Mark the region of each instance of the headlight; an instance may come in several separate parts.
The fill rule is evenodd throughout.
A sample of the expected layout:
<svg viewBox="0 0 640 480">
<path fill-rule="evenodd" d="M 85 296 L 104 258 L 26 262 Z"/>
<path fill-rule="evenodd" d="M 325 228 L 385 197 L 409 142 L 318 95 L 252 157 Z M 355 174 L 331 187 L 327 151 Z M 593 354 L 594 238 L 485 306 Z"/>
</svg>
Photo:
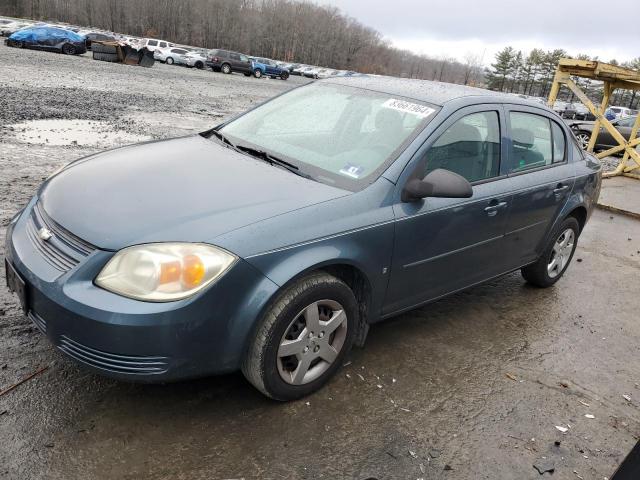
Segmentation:
<svg viewBox="0 0 640 480">
<path fill-rule="evenodd" d="M 221 277 L 238 258 L 234 255 L 220 248 L 205 244 L 185 243 L 157 243 L 130 247 L 119 251 L 107 264 L 95 280 L 98 286 L 120 295 L 144 301 L 162 302 L 179 300 L 194 294 Z"/>
</svg>

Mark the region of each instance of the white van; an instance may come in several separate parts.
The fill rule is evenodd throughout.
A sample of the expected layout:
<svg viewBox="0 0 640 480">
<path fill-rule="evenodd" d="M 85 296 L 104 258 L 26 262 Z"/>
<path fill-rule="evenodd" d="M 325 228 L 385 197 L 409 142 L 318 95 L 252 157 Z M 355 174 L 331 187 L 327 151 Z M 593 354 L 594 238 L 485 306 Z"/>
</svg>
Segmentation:
<svg viewBox="0 0 640 480">
<path fill-rule="evenodd" d="M 174 46 L 174 44 L 163 40 L 145 38 L 143 40 L 142 47 L 146 47 L 148 50 L 153 51 L 157 49 L 162 49 Z"/>
</svg>

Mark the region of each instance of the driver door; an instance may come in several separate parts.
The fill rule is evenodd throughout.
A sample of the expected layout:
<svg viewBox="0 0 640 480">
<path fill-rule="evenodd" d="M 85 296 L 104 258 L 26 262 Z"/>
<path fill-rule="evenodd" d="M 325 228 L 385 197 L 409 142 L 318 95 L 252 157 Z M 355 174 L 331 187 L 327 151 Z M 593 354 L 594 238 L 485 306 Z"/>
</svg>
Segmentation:
<svg viewBox="0 0 640 480">
<path fill-rule="evenodd" d="M 505 173 L 506 155 L 502 134 L 506 129 L 502 106 L 482 105 L 462 109 L 445 121 L 427 141 L 410 164 L 411 171 L 417 168 L 421 177 L 438 168 L 450 170 L 462 175 L 473 185 L 472 198 L 430 198 L 408 203 L 399 201 L 394 205 L 395 223 L 395 241 L 390 280 L 383 314 L 389 315 L 410 308 L 504 273 L 508 268 L 502 253 L 512 194 L 512 183 Z"/>
</svg>

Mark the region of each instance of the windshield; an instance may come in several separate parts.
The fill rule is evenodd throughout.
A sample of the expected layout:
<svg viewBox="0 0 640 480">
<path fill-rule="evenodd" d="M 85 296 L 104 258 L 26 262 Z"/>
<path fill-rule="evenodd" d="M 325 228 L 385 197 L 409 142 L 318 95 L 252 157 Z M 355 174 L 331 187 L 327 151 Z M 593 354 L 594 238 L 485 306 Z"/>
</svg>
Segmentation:
<svg viewBox="0 0 640 480">
<path fill-rule="evenodd" d="M 434 115 L 436 108 L 417 101 L 367 90 L 328 83 L 315 83 L 291 91 L 239 117 L 219 130 L 236 145 L 253 147 L 285 160 L 315 180 L 342 188 L 357 190 L 374 181 Z"/>
</svg>

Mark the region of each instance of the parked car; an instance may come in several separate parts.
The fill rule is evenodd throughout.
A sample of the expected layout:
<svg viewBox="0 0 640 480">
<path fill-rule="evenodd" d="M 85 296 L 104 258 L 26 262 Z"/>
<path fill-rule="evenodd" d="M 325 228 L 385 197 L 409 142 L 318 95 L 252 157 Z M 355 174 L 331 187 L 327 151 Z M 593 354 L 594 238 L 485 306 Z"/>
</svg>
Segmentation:
<svg viewBox="0 0 640 480">
<path fill-rule="evenodd" d="M 317 74 L 317 72 L 321 69 L 318 67 L 309 67 L 303 70 L 302 71 L 302 76 L 306 77 L 307 78 L 311 78 L 315 79 Z"/>
<path fill-rule="evenodd" d="M 219 49 L 215 49 L 210 51 L 206 65 L 214 71 L 220 71 L 226 74 L 237 72 L 245 74 L 245 76 L 249 76 L 253 73 L 251 60 L 248 56 L 237 52 Z"/>
<path fill-rule="evenodd" d="M 294 75 L 302 76 L 304 71 L 304 70 L 313 68 L 307 65 L 302 65 L 302 64 L 293 68 L 290 73 Z"/>
<path fill-rule="evenodd" d="M 199 51 L 193 51 L 187 53 L 184 57 L 184 63 L 187 67 L 192 68 L 194 67 L 198 69 L 204 69 L 207 59 L 207 54 L 203 52 Z"/>
<path fill-rule="evenodd" d="M 158 61 L 163 62 L 169 65 L 175 64 L 179 65 L 186 64 L 186 60 L 185 56 L 190 52 L 188 50 L 181 48 L 157 48 L 153 51 L 154 59 Z"/>
<path fill-rule="evenodd" d="M 581 151 L 567 126 L 548 110 L 516 98 L 471 88 L 416 80 L 356 76 L 319 81 L 290 91 L 201 134 L 129 146 L 77 160 L 51 176 L 7 226 L 5 259 L 8 285 L 17 294 L 26 314 L 64 354 L 94 371 L 123 380 L 159 382 L 241 369 L 249 381 L 265 394 L 279 400 L 297 399 L 320 388 L 342 365 L 353 344 L 363 345 L 369 325 L 520 268 L 527 282 L 542 288 L 554 285 L 569 267 L 579 237 L 598 198 L 602 168 L 596 158 Z"/>
<path fill-rule="evenodd" d="M 175 44 L 162 40 L 145 38 L 143 39 L 133 39 L 134 42 L 137 43 L 140 48 L 146 47 L 150 51 L 154 51 L 157 49 L 163 49 L 175 46 Z"/>
<path fill-rule="evenodd" d="M 595 117 L 591 113 L 587 107 L 581 103 L 574 104 L 575 109 L 575 113 L 573 118 L 577 120 L 585 120 L 589 121 L 591 120 L 595 120 Z"/>
<path fill-rule="evenodd" d="M 46 50 L 59 52 L 70 55 L 81 54 L 86 52 L 85 37 L 66 29 L 51 27 L 34 27 L 20 30 L 11 35 L 6 41 L 6 44 L 13 47 Z"/>
<path fill-rule="evenodd" d="M 97 41 L 116 41 L 115 37 L 102 33 L 96 32 L 93 32 L 85 34 L 86 42 L 86 46 L 87 50 L 91 50 L 91 46 L 92 42 Z"/>
<path fill-rule="evenodd" d="M 289 71 L 283 68 L 279 67 L 273 62 L 267 59 L 261 58 L 251 58 L 252 66 L 251 66 L 253 74 L 256 78 L 260 78 L 263 76 L 268 76 L 271 78 L 279 78 L 286 81 L 289 76 Z"/>
<path fill-rule="evenodd" d="M 638 111 L 629 108 L 616 106 L 612 106 L 607 109 L 606 113 L 606 117 L 610 120 L 614 120 L 623 119 L 632 116 L 636 116 L 638 113 Z"/>
<path fill-rule="evenodd" d="M 570 126 L 574 133 L 580 145 L 583 149 L 587 149 L 595 124 L 593 121 L 586 121 L 584 122 L 573 122 Z M 632 129 L 635 123 L 636 117 L 628 117 L 621 119 L 611 121 L 616 129 L 626 140 L 630 139 Z M 608 149 L 620 145 L 604 127 L 601 127 L 596 140 L 595 148 L 602 149 Z"/>
<path fill-rule="evenodd" d="M 563 116 L 564 113 L 569 104 L 567 102 L 561 101 L 556 101 L 553 106 L 553 111 L 555 111 L 558 115 Z"/>
</svg>

